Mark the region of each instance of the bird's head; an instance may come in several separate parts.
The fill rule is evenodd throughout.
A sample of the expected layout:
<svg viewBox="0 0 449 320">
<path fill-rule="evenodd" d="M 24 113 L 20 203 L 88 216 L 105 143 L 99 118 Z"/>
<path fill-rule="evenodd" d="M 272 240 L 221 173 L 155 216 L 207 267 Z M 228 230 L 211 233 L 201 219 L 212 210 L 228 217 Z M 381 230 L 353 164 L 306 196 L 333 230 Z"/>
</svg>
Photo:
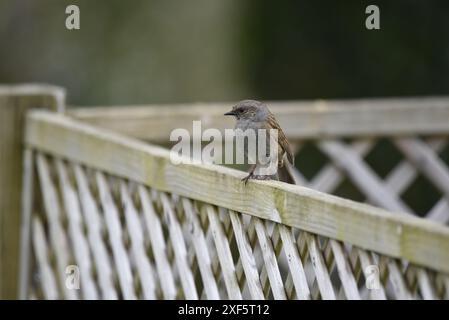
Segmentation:
<svg viewBox="0 0 449 320">
<path fill-rule="evenodd" d="M 230 116 L 235 116 L 237 120 L 244 120 L 263 121 L 268 111 L 267 107 L 262 103 L 258 101 L 254 100 L 244 100 L 239 102 L 234 106 L 233 106 L 232 110 L 224 114 Z"/>
</svg>

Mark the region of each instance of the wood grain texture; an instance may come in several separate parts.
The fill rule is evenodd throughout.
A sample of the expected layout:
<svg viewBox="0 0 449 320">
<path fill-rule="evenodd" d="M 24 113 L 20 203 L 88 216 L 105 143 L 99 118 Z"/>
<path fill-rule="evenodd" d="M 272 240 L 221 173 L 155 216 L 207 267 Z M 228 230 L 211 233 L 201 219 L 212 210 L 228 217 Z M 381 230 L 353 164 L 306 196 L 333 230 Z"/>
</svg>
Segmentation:
<svg viewBox="0 0 449 320">
<path fill-rule="evenodd" d="M 176 299 L 176 290 L 174 278 L 167 256 L 166 242 L 163 235 L 162 225 L 155 211 L 147 190 L 144 186 L 139 185 L 138 190 L 143 212 L 146 230 L 149 235 L 152 248 L 155 258 L 156 267 L 164 298 L 165 299 Z"/>
<path fill-rule="evenodd" d="M 57 187 L 52 179 L 48 162 L 46 158 L 41 154 L 37 154 L 37 170 L 39 179 L 40 189 L 46 191 L 42 193 L 45 214 L 48 224 L 50 243 L 54 251 L 56 259 L 56 263 L 55 272 L 57 276 L 59 288 L 61 289 L 64 299 L 78 299 L 78 294 L 77 290 L 71 290 L 66 285 L 66 268 L 70 265 L 69 260 L 72 250 L 66 233 L 63 226 L 63 212 L 61 206 Z"/>
<path fill-rule="evenodd" d="M 20 85 L 6 86 L 0 85 L 0 183 L 1 187 L 0 200 L 0 299 L 14 299 L 18 297 L 19 248 L 21 209 L 23 142 L 25 123 L 25 113 L 32 108 L 48 108 L 54 110 L 63 109 L 64 103 L 64 90 L 51 86 L 27 85 Z"/>
<path fill-rule="evenodd" d="M 449 97 L 412 97 L 406 98 L 336 100 L 295 101 L 287 102 L 266 102 L 273 113 L 289 139 L 329 137 L 395 135 L 420 134 L 433 134 L 449 132 Z M 175 128 L 182 128 L 191 129 L 193 120 L 202 120 L 203 129 L 210 128 L 216 128 L 221 130 L 235 126 L 232 120 L 222 116 L 235 102 L 226 103 L 205 103 L 170 105 L 130 106 L 76 108 L 69 110 L 69 114 L 82 120 L 101 127 L 115 130 L 128 135 L 152 141 L 167 142 L 170 132 Z"/>
<path fill-rule="evenodd" d="M 73 247 L 75 259 L 81 275 L 80 280 L 81 283 L 80 288 L 84 298 L 90 300 L 94 300 L 98 299 L 98 295 L 96 287 L 92 277 L 92 264 L 88 244 L 83 231 L 83 223 L 80 205 L 76 190 L 73 187 L 70 183 L 67 171 L 63 162 L 59 160 L 56 160 L 56 166 L 61 190 L 62 194 L 63 206 L 65 210 L 69 225 L 69 235 L 72 240 L 71 242 Z"/>
<path fill-rule="evenodd" d="M 29 146 L 122 177 L 162 190 L 273 221 L 345 242 L 386 255 L 403 258 L 411 262 L 449 273 L 449 229 L 444 226 L 404 214 L 396 214 L 367 205 L 343 199 L 299 186 L 291 185 L 276 181 L 252 181 L 245 186 L 240 180 L 246 175 L 242 172 L 219 166 L 187 164 L 174 165 L 170 161 L 170 155 L 168 150 L 82 123 L 64 116 L 42 111 L 29 112 L 26 141 Z"/>
<path fill-rule="evenodd" d="M 95 202 L 95 200 L 89 187 L 88 180 L 84 171 L 81 166 L 74 164 L 73 168 L 78 189 L 78 192 L 82 209 L 83 217 L 86 222 L 87 228 L 87 236 L 89 243 L 89 247 L 92 253 L 93 259 L 97 270 L 103 270 L 98 273 L 98 278 L 97 282 L 102 294 L 101 299 L 114 300 L 118 297 L 114 283 L 112 267 L 112 263 L 102 236 L 103 226 L 101 222 L 103 220 L 100 215 L 99 208 Z"/>
</svg>

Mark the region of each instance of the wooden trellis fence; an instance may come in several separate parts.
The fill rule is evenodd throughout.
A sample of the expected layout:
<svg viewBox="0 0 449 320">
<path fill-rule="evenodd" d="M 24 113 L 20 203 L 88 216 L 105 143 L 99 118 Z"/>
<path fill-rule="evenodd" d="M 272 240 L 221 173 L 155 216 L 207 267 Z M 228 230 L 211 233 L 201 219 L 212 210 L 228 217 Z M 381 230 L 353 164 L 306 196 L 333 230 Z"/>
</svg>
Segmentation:
<svg viewBox="0 0 449 320">
<path fill-rule="evenodd" d="M 201 120 L 205 127 L 233 127 L 222 115 L 229 105 L 191 105 L 168 108 L 150 107 L 68 109 L 64 114 L 42 110 L 27 111 L 26 118 L 23 181 L 22 255 L 20 281 L 21 298 L 146 299 L 247 299 L 449 299 L 449 237 L 447 199 L 449 182 L 447 165 L 443 155 L 449 130 L 449 99 L 427 98 L 304 103 L 273 103 L 272 108 L 300 157 L 308 140 L 329 159 L 312 177 L 306 178 L 301 169 L 291 168 L 300 186 L 271 181 L 250 182 L 246 187 L 240 180 L 245 173 L 217 165 L 171 164 L 168 150 L 153 143 L 166 143 L 172 128 L 190 128 L 193 120 Z M 400 196 L 421 175 L 431 180 L 441 197 L 429 212 L 416 212 Z M 404 156 L 386 173 L 380 175 L 364 160 L 380 139 L 388 139 Z M 363 193 L 366 201 L 387 210 L 329 195 L 347 179 Z M 66 273 L 68 266 L 76 266 L 75 274 L 79 276 L 79 290 L 73 289 L 67 282 L 71 275 Z M 417 218 L 414 214 L 427 215 L 428 219 Z"/>
</svg>

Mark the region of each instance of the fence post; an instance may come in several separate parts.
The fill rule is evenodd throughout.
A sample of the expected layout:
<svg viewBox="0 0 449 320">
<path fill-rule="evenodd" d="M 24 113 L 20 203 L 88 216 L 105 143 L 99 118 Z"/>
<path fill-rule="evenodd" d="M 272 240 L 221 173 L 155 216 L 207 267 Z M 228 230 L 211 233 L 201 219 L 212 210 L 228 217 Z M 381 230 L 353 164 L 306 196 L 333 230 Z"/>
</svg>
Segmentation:
<svg viewBox="0 0 449 320">
<path fill-rule="evenodd" d="M 21 210 L 21 198 L 23 163 L 23 144 L 25 117 L 27 110 L 34 108 L 47 108 L 63 112 L 65 103 L 65 91 L 61 88 L 48 85 L 15 85 L 7 86 L 1 85 L 0 90 L 0 299 L 17 299 L 17 294 L 19 267 L 19 249 Z"/>
</svg>

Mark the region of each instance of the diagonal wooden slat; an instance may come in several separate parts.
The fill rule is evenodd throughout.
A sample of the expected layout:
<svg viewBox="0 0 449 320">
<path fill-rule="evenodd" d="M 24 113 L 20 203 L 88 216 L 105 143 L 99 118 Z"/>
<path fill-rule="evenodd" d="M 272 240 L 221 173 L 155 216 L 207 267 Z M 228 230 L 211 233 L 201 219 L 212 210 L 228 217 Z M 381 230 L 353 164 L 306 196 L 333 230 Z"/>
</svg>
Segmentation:
<svg viewBox="0 0 449 320">
<path fill-rule="evenodd" d="M 295 288 L 297 298 L 303 300 L 307 300 L 311 299 L 311 294 L 307 282 L 307 277 L 300 257 L 297 248 L 295 247 L 293 238 L 288 228 L 282 225 L 279 225 L 279 230 L 285 252 L 287 256 L 287 259 L 290 271 L 291 278 Z"/>
<path fill-rule="evenodd" d="M 389 272 L 389 279 L 391 282 L 396 298 L 402 300 L 410 300 L 413 298 L 406 283 L 402 274 L 400 264 L 396 260 L 392 259 L 387 259 L 390 260 L 386 262 Z"/>
<path fill-rule="evenodd" d="M 80 288 L 83 293 L 85 299 L 98 299 L 98 293 L 91 274 L 92 273 L 91 258 L 89 252 L 88 243 L 82 231 L 82 220 L 81 211 L 78 198 L 76 192 L 69 182 L 68 175 L 65 166 L 61 160 L 56 160 L 56 166 L 63 197 L 63 202 L 69 223 L 69 233 L 74 251 L 75 258 L 81 274 L 80 279 L 81 284 Z"/>
<path fill-rule="evenodd" d="M 273 248 L 273 245 L 270 238 L 269 238 L 265 229 L 265 226 L 261 220 L 256 218 L 254 219 L 255 223 L 255 228 L 262 252 L 262 254 L 267 272 L 272 292 L 275 299 L 286 299 L 286 295 L 282 279 L 277 261 L 276 255 Z"/>
<path fill-rule="evenodd" d="M 417 270 L 416 271 L 418 280 L 418 284 L 420 288 L 421 296 L 422 294 L 423 299 L 428 300 L 433 300 L 437 299 L 429 276 L 426 270 L 421 268 L 416 268 Z"/>
<path fill-rule="evenodd" d="M 197 257 L 197 262 L 200 270 L 204 288 L 205 288 L 206 298 L 216 300 L 220 298 L 219 293 L 215 279 L 212 272 L 211 265 L 212 265 L 210 256 L 209 254 L 205 237 L 198 218 L 197 212 L 195 212 L 189 199 L 183 198 L 181 201 L 190 227 L 192 239 L 193 246 Z"/>
<path fill-rule="evenodd" d="M 320 191 L 330 193 L 335 190 L 339 183 L 343 180 L 344 176 L 341 170 L 337 168 L 333 162 L 332 162 L 323 167 L 320 171 L 310 182 L 309 187 Z M 365 156 L 375 145 L 374 141 L 368 140 L 362 139 L 364 140 L 357 140 L 351 144 L 351 149 L 357 154 L 361 157 Z"/>
<path fill-rule="evenodd" d="M 413 180 L 417 176 L 418 172 L 414 166 L 410 162 L 406 157 L 405 160 L 401 161 L 387 176 L 385 180 L 385 185 L 396 193 L 401 194 L 408 186 Z M 446 139 L 442 138 L 434 138 L 429 141 L 429 147 L 435 152 L 442 150 L 446 144 Z"/>
<path fill-rule="evenodd" d="M 358 288 L 351 267 L 346 258 L 341 243 L 335 240 L 331 239 L 329 241 L 334 255 L 337 268 L 341 283 L 345 293 L 347 299 L 354 300 L 360 300 L 360 296 Z"/>
<path fill-rule="evenodd" d="M 257 265 L 255 259 L 251 245 L 243 229 L 243 226 L 240 218 L 238 214 L 230 210 L 229 213 L 235 235 L 236 240 L 242 266 L 245 274 L 246 280 L 249 290 L 252 299 L 261 300 L 265 299 L 260 281 L 259 274 L 257 269 Z"/>
<path fill-rule="evenodd" d="M 368 272 L 370 266 L 376 265 L 373 260 L 370 254 L 364 250 L 357 248 L 352 249 L 354 250 L 360 259 L 361 268 L 363 272 L 365 280 L 365 286 L 367 280 L 368 282 L 368 278 L 370 275 Z M 376 288 L 368 290 L 368 292 L 370 299 L 375 300 L 384 300 L 386 299 L 386 295 L 383 287 L 379 285 L 379 288 Z"/>
<path fill-rule="evenodd" d="M 133 283 L 133 278 L 130 264 L 127 253 L 122 241 L 123 237 L 122 232 L 123 229 L 120 222 L 118 210 L 111 195 L 106 179 L 102 173 L 97 171 L 95 175 L 99 191 L 101 204 L 102 204 L 103 212 L 113 254 L 114 261 L 118 272 L 118 278 L 124 299 L 129 299 L 131 300 L 136 299 L 135 289 Z"/>
<path fill-rule="evenodd" d="M 449 172 L 446 166 L 441 159 L 439 159 L 428 145 L 417 139 L 407 138 L 398 138 L 393 141 L 398 147 L 413 163 L 417 168 L 431 180 L 440 191 L 444 193 L 447 198 L 449 198 Z"/>
<path fill-rule="evenodd" d="M 67 266 L 69 266 L 69 246 L 66 235 L 61 223 L 61 210 L 57 194 L 56 189 L 50 176 L 49 167 L 46 158 L 41 154 L 37 154 L 37 166 L 41 189 L 46 191 L 42 192 L 45 211 L 49 225 L 50 241 L 52 246 L 56 253 L 57 267 L 57 273 L 59 281 L 59 285 L 62 289 L 62 291 L 67 299 L 77 299 L 78 295 L 76 290 L 71 290 L 65 285 L 66 277 L 65 271 Z"/>
<path fill-rule="evenodd" d="M 434 219 L 437 219 L 441 221 L 445 221 L 449 220 L 449 206 L 446 204 L 449 199 L 449 171 L 444 163 L 435 153 L 432 147 L 417 139 L 407 138 L 396 138 L 394 141 L 397 146 L 410 161 L 415 165 L 417 169 L 430 179 L 435 186 L 444 194 L 444 198 L 438 203 L 436 207 L 427 214 Z M 444 218 L 440 216 L 445 216 Z"/>
<path fill-rule="evenodd" d="M 121 198 L 124 208 L 124 212 L 126 220 L 126 224 L 131 240 L 131 249 L 137 266 L 137 270 L 141 281 L 141 285 L 145 299 L 156 299 L 156 292 L 155 279 L 153 278 L 154 270 L 147 256 L 143 241 L 144 241 L 143 233 L 137 211 L 129 195 L 128 188 L 122 180 L 120 183 L 120 190 Z"/>
<path fill-rule="evenodd" d="M 359 187 L 372 202 L 393 211 L 405 212 L 410 213 L 411 211 L 398 197 L 384 186 L 382 182 L 377 176 L 363 161 L 354 151 L 335 140 L 326 140 L 319 143 L 320 148 L 339 166 L 346 171 L 351 180 Z"/>
<path fill-rule="evenodd" d="M 175 281 L 167 257 L 167 251 L 163 234 L 161 223 L 155 212 L 154 208 L 147 190 L 144 186 L 140 185 L 139 184 L 138 189 L 140 200 L 142 204 L 145 226 L 150 239 L 150 243 L 155 257 L 156 266 L 159 280 L 161 284 L 163 295 L 165 299 L 175 299 L 176 295 Z"/>
<path fill-rule="evenodd" d="M 40 221 L 37 217 L 34 217 L 32 226 L 33 234 L 33 245 L 36 256 L 39 269 L 42 279 L 42 287 L 45 299 L 53 300 L 54 299 L 58 299 L 59 296 L 56 281 L 49 263 L 48 260 L 48 251 L 44 232 L 43 227 Z"/>
<path fill-rule="evenodd" d="M 101 234 L 101 225 L 99 211 L 88 185 L 87 179 L 83 169 L 79 165 L 73 164 L 72 166 L 75 174 L 81 206 L 83 216 L 87 226 L 87 235 L 94 262 L 97 270 L 101 270 L 101 272 L 97 272 L 98 282 L 102 295 L 103 299 L 113 300 L 117 299 L 117 293 L 113 281 L 113 274 L 109 256 Z"/>
<path fill-rule="evenodd" d="M 225 234 L 217 213 L 213 207 L 209 205 L 205 205 L 205 209 L 210 223 L 210 228 L 218 254 L 218 259 L 220 263 L 223 274 L 223 278 L 225 283 L 228 295 L 230 299 L 242 299 L 241 292 L 237 281 L 234 262 L 233 261 L 231 251 Z"/>
<path fill-rule="evenodd" d="M 198 299 L 198 295 L 193 276 L 187 258 L 187 251 L 183 235 L 182 230 L 176 217 L 170 202 L 166 194 L 162 192 L 158 193 L 162 203 L 164 215 L 168 225 L 171 243 L 173 247 L 176 264 L 180 275 L 180 279 L 184 293 L 185 299 Z"/>
<path fill-rule="evenodd" d="M 313 268 L 315 272 L 316 279 L 319 289 L 321 296 L 324 300 L 335 300 L 336 297 L 329 274 L 317 241 L 316 236 L 312 234 L 306 233 L 305 236 L 309 250 L 309 252 L 312 263 Z"/>
</svg>

